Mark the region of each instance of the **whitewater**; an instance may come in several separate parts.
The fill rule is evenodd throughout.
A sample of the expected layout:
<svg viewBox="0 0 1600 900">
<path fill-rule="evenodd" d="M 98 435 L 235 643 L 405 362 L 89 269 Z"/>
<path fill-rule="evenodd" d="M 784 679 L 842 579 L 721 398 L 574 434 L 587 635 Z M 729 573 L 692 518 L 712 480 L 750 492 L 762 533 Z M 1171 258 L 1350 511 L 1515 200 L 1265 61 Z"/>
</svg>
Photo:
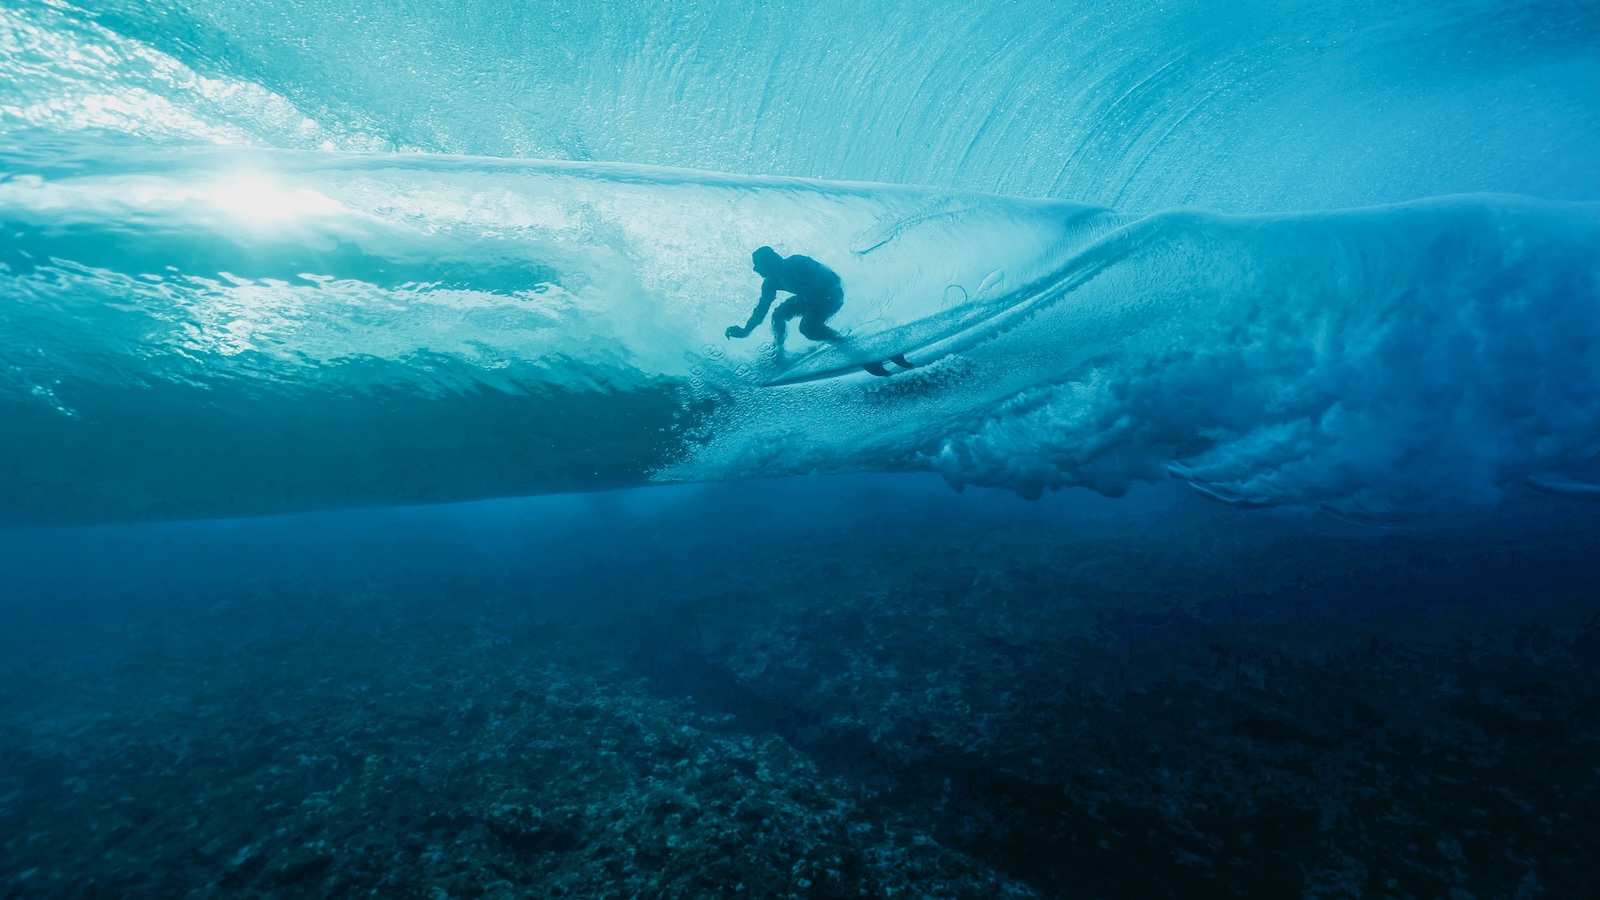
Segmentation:
<svg viewBox="0 0 1600 900">
<path fill-rule="evenodd" d="M 267 86 L 200 72 L 64 3 L 25 2 L 0 10 L 7 74 L 0 98 L 0 458 L 0 525 L 32 525 L 247 515 L 812 473 L 935 470 L 954 486 L 996 486 L 1028 496 L 1075 485 L 1118 496 L 1136 482 L 1175 479 L 1230 505 L 1308 507 L 1355 519 L 1413 521 L 1491 509 L 1529 488 L 1585 499 L 1600 490 L 1600 206 L 1591 199 L 1469 192 L 1360 206 L 1246 213 L 1133 202 L 1128 175 L 1117 207 L 971 191 L 656 167 L 623 162 L 509 159 L 396 150 L 369 132 L 323 126 Z M 766 244 L 819 259 L 842 276 L 847 302 L 832 322 L 850 342 L 819 350 L 792 336 L 799 364 L 777 360 L 770 342 L 725 340 L 723 329 L 744 320 L 759 288 L 748 253 Z M 858 365 L 902 353 L 918 368 L 880 379 Z"/>
</svg>

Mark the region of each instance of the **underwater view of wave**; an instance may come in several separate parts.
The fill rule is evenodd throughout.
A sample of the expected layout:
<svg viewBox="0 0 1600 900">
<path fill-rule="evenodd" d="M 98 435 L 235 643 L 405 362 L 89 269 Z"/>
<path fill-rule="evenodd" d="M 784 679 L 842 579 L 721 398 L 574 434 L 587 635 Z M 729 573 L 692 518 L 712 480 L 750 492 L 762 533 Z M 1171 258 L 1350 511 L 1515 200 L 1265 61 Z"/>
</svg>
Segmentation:
<svg viewBox="0 0 1600 900">
<path fill-rule="evenodd" d="M 1143 8 L 1085 3 L 560 3 L 499 0 L 0 0 L 0 615 L 0 896 L 1383 896 L 1576 896 L 1598 888 L 1600 780 L 1600 54 L 1600 5 L 1593 0 L 1185 1 Z"/>
</svg>

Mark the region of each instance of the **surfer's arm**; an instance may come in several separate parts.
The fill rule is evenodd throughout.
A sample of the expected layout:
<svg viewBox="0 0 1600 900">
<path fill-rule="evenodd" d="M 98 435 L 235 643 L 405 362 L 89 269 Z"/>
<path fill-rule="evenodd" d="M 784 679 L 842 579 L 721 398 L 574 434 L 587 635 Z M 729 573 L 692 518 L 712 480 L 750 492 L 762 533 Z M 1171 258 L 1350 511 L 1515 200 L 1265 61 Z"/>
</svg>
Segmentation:
<svg viewBox="0 0 1600 900">
<path fill-rule="evenodd" d="M 746 337 L 765 319 L 778 291 L 770 278 L 763 281 L 762 291 L 759 302 L 745 326 L 731 326 L 725 331 L 725 336 L 731 338 L 741 338 Z"/>
</svg>

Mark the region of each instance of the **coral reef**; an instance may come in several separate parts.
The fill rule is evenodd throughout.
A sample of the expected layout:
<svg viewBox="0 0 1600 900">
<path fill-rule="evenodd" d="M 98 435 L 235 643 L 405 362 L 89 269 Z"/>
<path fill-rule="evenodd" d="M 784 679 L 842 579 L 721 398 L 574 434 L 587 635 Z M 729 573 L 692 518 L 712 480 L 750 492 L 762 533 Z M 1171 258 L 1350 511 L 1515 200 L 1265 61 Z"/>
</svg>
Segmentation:
<svg viewBox="0 0 1600 900">
<path fill-rule="evenodd" d="M 938 517 L 947 499 L 888 498 L 918 528 L 889 528 L 857 497 L 861 515 L 777 518 L 729 498 L 647 516 L 612 507 L 508 547 L 540 546 L 535 569 L 447 560 L 426 576 L 404 570 L 409 550 L 368 562 L 271 545 L 271 556 L 312 561 L 247 583 L 239 560 L 263 548 L 216 549 L 219 577 L 189 581 L 173 604 L 115 620 L 77 638 L 123 652 L 105 659 L 20 662 L 0 677 L 0 897 L 657 897 L 1574 896 L 1593 888 L 1600 757 L 1600 634 L 1588 535 L 1525 534 L 1471 547 L 1409 536 L 1316 536 L 1276 526 L 1230 531 L 1151 520 L 1045 527 L 1044 513 Z M 743 553 L 755 514 L 766 514 L 766 553 Z M 134 592 L 179 590 L 182 582 L 155 580 Z"/>
</svg>

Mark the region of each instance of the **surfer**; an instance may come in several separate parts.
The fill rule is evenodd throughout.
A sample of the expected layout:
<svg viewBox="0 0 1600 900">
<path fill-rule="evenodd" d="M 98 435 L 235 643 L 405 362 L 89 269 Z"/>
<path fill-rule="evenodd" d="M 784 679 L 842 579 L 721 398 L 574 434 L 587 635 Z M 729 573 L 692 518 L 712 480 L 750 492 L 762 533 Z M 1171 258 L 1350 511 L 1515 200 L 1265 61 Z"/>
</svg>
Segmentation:
<svg viewBox="0 0 1600 900">
<path fill-rule="evenodd" d="M 831 268 L 809 257 L 798 254 L 784 257 L 769 246 L 762 246 L 752 253 L 753 270 L 763 278 L 760 300 L 745 326 L 728 326 L 724 335 L 731 339 L 748 337 L 765 318 L 779 290 L 792 295 L 772 311 L 772 325 L 777 353 L 782 358 L 789 320 L 799 317 L 799 334 L 812 341 L 842 344 L 846 339 L 825 322 L 842 308 L 844 297 L 841 279 Z M 880 362 L 864 363 L 863 368 L 875 375 L 886 376 L 890 374 Z M 914 367 L 897 354 L 893 361 L 907 369 Z"/>
<path fill-rule="evenodd" d="M 841 342 L 844 338 L 824 323 L 842 307 L 844 298 L 841 280 L 832 269 L 804 255 L 781 256 L 771 246 L 762 246 L 752 253 L 753 270 L 763 278 L 760 300 L 745 326 L 730 326 L 724 334 L 729 338 L 746 338 L 764 320 L 779 291 L 793 294 L 772 313 L 772 326 L 778 352 L 782 353 L 789 319 L 800 317 L 799 332 L 811 341 Z"/>
</svg>

